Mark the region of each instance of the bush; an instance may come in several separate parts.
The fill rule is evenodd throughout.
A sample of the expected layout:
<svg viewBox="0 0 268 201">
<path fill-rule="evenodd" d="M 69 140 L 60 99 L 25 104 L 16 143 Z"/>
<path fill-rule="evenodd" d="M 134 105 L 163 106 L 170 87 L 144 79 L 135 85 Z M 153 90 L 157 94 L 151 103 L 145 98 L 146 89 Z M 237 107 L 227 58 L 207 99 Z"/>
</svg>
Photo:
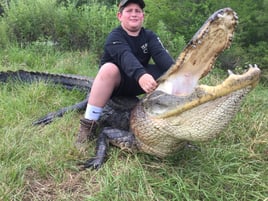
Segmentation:
<svg viewBox="0 0 268 201">
<path fill-rule="evenodd" d="M 160 20 L 157 25 L 157 30 L 155 30 L 158 36 L 159 36 L 165 47 L 170 53 L 174 59 L 176 59 L 184 47 L 185 45 L 184 37 L 180 35 L 179 34 L 175 35 L 168 31 L 166 26 L 164 22 Z"/>
<path fill-rule="evenodd" d="M 2 20 L 0 20 L 0 48 L 2 49 L 6 48 L 6 47 L 9 43 L 9 38 L 7 32 L 7 24 Z"/>
<path fill-rule="evenodd" d="M 18 43 L 21 47 L 37 41 L 44 42 L 48 41 L 52 44 L 61 49 L 66 50 L 89 49 L 98 55 L 102 54 L 103 45 L 108 33 L 119 23 L 115 16 L 118 8 L 115 0 L 103 1 L 105 0 L 22 0 L 18 1 L 14 0 L 7 0 L 11 4 L 5 6 L 5 14 L 0 20 L 0 47 L 5 47 L 10 43 Z M 170 52 L 173 57 L 177 57 L 183 46 L 190 40 L 193 35 L 207 18 L 211 14 L 217 9 L 229 6 L 236 10 L 240 18 L 240 22 L 235 39 L 236 47 L 229 51 L 220 58 L 223 63 L 220 66 L 232 68 L 245 62 L 256 63 L 264 68 L 268 69 L 267 62 L 267 55 L 266 28 L 267 21 L 264 14 L 267 9 L 268 4 L 263 1 L 254 2 L 247 0 L 242 4 L 242 0 L 230 2 L 225 0 L 217 3 L 213 0 L 209 1 L 175 1 L 173 2 L 165 0 L 146 0 L 145 15 L 146 13 L 146 21 L 145 26 L 154 31 L 159 35 L 165 46 Z"/>
<path fill-rule="evenodd" d="M 8 27 L 6 31 L 10 37 L 11 41 L 16 42 L 24 46 L 35 41 L 40 41 L 49 40 L 58 45 L 62 49 L 83 49 L 87 48 L 93 51 L 100 51 L 107 35 L 118 23 L 115 16 L 116 16 L 117 7 L 115 6 L 109 8 L 103 4 L 97 3 L 86 4 L 78 8 L 75 7 L 75 4 L 69 4 L 65 6 L 57 4 L 56 0 L 25 0 L 17 2 L 12 1 L 6 17 L 3 23 Z M 0 38 L 0 44 L 4 42 L 5 38 Z M 1 36 L 5 31 L 0 31 Z"/>
<path fill-rule="evenodd" d="M 12 1 L 7 15 L 6 20 L 8 27 L 8 32 L 11 37 L 11 41 L 16 41 L 19 43 L 26 44 L 30 42 L 35 41 L 42 37 L 47 37 L 49 36 L 53 38 L 55 31 L 55 21 L 58 17 L 55 1 L 53 0 L 49 0 L 45 1 L 41 0 L 24 0 L 22 1 Z"/>
<path fill-rule="evenodd" d="M 219 58 L 219 66 L 224 69 L 233 69 L 237 67 L 243 68 L 249 64 L 256 64 L 262 69 L 268 69 L 267 62 L 268 64 L 268 52 L 267 48 L 268 44 L 267 42 L 263 41 L 259 42 L 255 45 L 249 45 L 249 47 L 243 47 L 239 46 L 235 41 L 234 43 L 229 50 L 226 50 Z"/>
<path fill-rule="evenodd" d="M 246 51 L 248 59 L 247 62 L 249 62 L 249 61 L 257 64 L 262 68 L 268 70 L 268 51 L 267 46 L 268 48 L 268 42 L 266 41 L 261 41 L 254 45 L 250 45 L 247 49 Z"/>
</svg>

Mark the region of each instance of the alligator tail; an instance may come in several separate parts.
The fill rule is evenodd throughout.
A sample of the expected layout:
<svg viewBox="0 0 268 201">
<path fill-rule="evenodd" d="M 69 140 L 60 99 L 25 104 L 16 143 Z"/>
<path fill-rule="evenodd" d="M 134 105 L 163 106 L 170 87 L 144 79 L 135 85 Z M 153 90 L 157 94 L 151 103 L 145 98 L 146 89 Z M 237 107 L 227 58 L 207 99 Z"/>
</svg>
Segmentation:
<svg viewBox="0 0 268 201">
<path fill-rule="evenodd" d="M 32 83 L 35 82 L 42 81 L 55 84 L 60 85 L 70 90 L 75 89 L 77 89 L 88 92 L 90 89 L 92 85 L 93 80 L 94 79 L 83 76 L 78 75 L 60 74 L 56 74 L 41 72 L 37 72 L 21 70 L 17 70 L 19 71 L 6 71 L 0 72 L 0 82 L 17 81 Z"/>
<path fill-rule="evenodd" d="M 42 81 L 49 83 L 60 85 L 69 90 L 77 89 L 83 91 L 88 92 L 91 88 L 94 79 L 83 76 L 78 75 L 60 74 L 54 74 L 42 72 L 36 72 L 21 70 L 17 70 L 19 71 L 12 71 L 0 72 L 0 82 L 4 82 L 15 81 L 31 83 L 35 82 Z M 50 113 L 39 119 L 33 122 L 33 125 L 38 125 L 42 124 L 45 125 L 51 123 L 55 118 L 62 117 L 65 113 L 76 110 L 83 110 L 86 108 L 87 102 L 87 98 L 82 101 L 73 105 L 59 109 L 58 111 Z"/>
</svg>

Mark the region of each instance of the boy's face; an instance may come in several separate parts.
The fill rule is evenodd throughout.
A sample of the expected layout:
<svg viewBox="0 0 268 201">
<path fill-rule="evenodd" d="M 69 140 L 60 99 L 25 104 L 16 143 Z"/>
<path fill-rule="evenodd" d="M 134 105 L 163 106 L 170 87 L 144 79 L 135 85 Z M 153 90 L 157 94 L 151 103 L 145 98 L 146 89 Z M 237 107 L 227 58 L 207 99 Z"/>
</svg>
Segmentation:
<svg viewBox="0 0 268 201">
<path fill-rule="evenodd" d="M 140 8 L 138 4 L 130 3 L 121 11 L 123 12 L 119 12 L 117 15 L 118 18 L 121 23 L 122 27 L 128 32 L 133 33 L 139 32 L 143 24 L 144 18 L 144 13 L 142 9 Z"/>
</svg>

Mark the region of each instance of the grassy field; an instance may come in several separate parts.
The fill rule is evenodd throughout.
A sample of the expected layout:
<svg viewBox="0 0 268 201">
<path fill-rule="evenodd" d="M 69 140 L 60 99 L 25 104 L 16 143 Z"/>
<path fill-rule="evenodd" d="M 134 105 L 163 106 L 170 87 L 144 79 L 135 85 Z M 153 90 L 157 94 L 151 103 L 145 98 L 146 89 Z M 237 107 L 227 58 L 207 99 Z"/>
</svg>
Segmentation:
<svg viewBox="0 0 268 201">
<path fill-rule="evenodd" d="M 18 82 L 10 83 L 4 84 L 0 83 L 0 170 L 0 200 L 6 201 L 13 200 L 51 200 L 55 201 L 72 200 L 90 200 L 103 201 L 112 200 L 123 201 L 127 200 L 144 201 L 163 200 L 194 201 L 201 200 L 268 201 L 268 92 L 267 83 L 262 82 L 247 97 L 240 111 L 218 138 L 210 142 L 193 144 L 199 149 L 185 148 L 175 156 L 161 160 L 145 154 L 137 154 L 131 155 L 113 147 L 110 148 L 109 159 L 99 171 L 78 171 L 77 162 L 85 160 L 94 155 L 95 141 L 90 143 L 87 152 L 81 154 L 74 148 L 73 144 L 78 128 L 79 120 L 83 113 L 72 112 L 46 126 L 32 126 L 32 122 L 43 115 L 82 100 L 86 95 L 78 91 L 68 91 L 61 88 L 43 83 L 26 84 Z M 22 69 L 44 71 L 56 73 L 70 73 L 94 76 L 97 71 L 98 61 L 95 56 L 87 52 L 54 52 L 51 48 L 46 49 L 34 47 L 23 50 L 13 47 L 7 50 L 1 50 L 0 71 Z M 222 73 L 215 72 L 208 78 L 209 82 L 222 78 Z"/>
</svg>

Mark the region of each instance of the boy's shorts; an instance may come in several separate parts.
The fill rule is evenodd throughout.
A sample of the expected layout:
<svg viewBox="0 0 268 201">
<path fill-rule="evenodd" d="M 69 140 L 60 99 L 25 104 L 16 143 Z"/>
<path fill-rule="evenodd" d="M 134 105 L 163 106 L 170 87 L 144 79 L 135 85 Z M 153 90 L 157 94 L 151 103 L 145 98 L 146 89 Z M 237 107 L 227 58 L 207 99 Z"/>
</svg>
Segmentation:
<svg viewBox="0 0 268 201">
<path fill-rule="evenodd" d="M 117 96 L 137 96 L 145 93 L 143 89 L 139 86 L 138 82 L 133 78 L 128 77 L 125 73 L 121 72 L 121 81 L 119 87 L 113 91 L 115 92 L 112 93 L 112 97 Z M 154 78 L 155 80 L 159 78 L 164 72 L 163 70 L 158 67 L 154 64 L 148 64 L 146 68 L 147 73 L 151 74 Z"/>
</svg>

